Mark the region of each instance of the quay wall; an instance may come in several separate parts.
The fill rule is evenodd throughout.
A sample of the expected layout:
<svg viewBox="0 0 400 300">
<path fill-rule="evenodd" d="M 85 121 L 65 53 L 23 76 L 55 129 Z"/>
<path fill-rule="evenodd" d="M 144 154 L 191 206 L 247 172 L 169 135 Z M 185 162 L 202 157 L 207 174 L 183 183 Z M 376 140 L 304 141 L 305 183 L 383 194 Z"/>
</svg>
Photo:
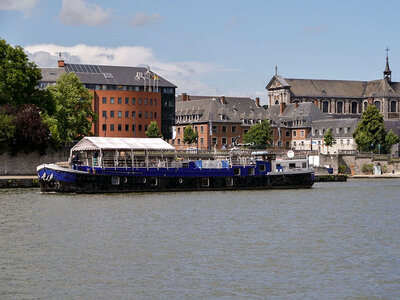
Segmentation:
<svg viewBox="0 0 400 300">
<path fill-rule="evenodd" d="M 47 150 L 45 155 L 41 155 L 37 152 L 29 153 L 30 154 L 19 153 L 15 156 L 5 153 L 2 155 L 0 155 L 0 175 L 36 175 L 36 166 L 47 163 L 53 163 L 67 161 L 69 157 L 69 150 L 73 146 L 69 145 L 58 151 L 53 150 L 55 149 L 50 148 Z"/>
</svg>

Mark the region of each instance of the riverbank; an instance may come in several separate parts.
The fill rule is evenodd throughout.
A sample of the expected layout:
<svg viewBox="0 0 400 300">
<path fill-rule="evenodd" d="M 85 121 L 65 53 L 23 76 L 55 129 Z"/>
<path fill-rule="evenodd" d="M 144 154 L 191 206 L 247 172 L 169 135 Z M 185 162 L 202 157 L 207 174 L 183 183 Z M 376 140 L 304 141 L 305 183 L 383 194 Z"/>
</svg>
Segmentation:
<svg viewBox="0 0 400 300">
<path fill-rule="evenodd" d="M 36 175 L 22 175 L 20 176 L 0 176 L 0 188 L 34 188 L 39 187 L 39 183 Z"/>
</svg>

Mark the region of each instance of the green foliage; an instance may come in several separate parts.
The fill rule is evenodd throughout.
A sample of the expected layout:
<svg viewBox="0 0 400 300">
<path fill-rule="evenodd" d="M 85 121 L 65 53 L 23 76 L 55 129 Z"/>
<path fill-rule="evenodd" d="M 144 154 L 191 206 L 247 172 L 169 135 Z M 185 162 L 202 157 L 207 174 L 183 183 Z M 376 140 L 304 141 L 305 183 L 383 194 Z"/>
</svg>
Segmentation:
<svg viewBox="0 0 400 300">
<path fill-rule="evenodd" d="M 38 93 L 36 87 L 41 77 L 41 72 L 33 62 L 29 62 L 28 58 L 22 47 L 19 46 L 13 47 L 5 42 L 7 41 L 0 39 L 0 105 L 7 104 L 7 103 L 19 106 L 26 103 L 33 103 L 31 98 L 35 98 L 37 102 Z"/>
<path fill-rule="evenodd" d="M 392 145 L 387 144 L 386 139 L 386 132 L 383 117 L 380 113 L 378 109 L 373 105 L 369 105 L 363 113 L 362 118 L 353 134 L 353 136 L 357 145 L 357 149 L 364 152 L 371 151 L 378 153 L 378 145 L 381 145 L 382 152 L 387 152 Z"/>
<path fill-rule="evenodd" d="M 373 171 L 373 164 L 363 164 L 362 167 L 362 171 L 363 173 L 367 173 L 371 174 Z"/>
<path fill-rule="evenodd" d="M 394 130 L 390 130 L 386 135 L 385 139 L 385 143 L 384 147 L 385 147 L 383 151 L 386 153 L 390 153 L 392 146 L 398 143 L 399 143 L 399 137 L 392 131 Z"/>
<path fill-rule="evenodd" d="M 336 140 L 330 127 L 325 133 L 324 136 L 324 141 L 326 146 L 328 147 L 332 147 L 333 145 L 336 141 Z"/>
<path fill-rule="evenodd" d="M 344 165 L 339 165 L 338 172 L 338 173 L 343 174 L 344 174 L 346 170 L 346 166 Z"/>
<path fill-rule="evenodd" d="M 15 127 L 13 123 L 13 117 L 2 113 L 0 113 L 0 154 L 2 154 L 8 150 L 8 146 L 10 142 L 11 142 L 15 132 Z"/>
<path fill-rule="evenodd" d="M 198 137 L 198 133 L 195 131 L 191 125 L 185 127 L 183 135 L 183 142 L 189 144 L 189 145 L 193 143 L 197 142 Z"/>
<path fill-rule="evenodd" d="M 59 143 L 63 143 L 78 139 L 91 134 L 92 123 L 96 120 L 97 116 L 93 111 L 92 106 L 92 102 L 93 94 L 87 89 L 83 85 L 75 73 L 65 73 L 57 80 L 56 84 L 49 87 L 48 90 L 56 103 L 56 111 L 52 120 L 47 119 L 47 122 L 49 122 L 52 133 L 52 142 L 56 144 Z"/>
<path fill-rule="evenodd" d="M 158 126 L 156 121 L 152 121 L 149 125 L 148 130 L 144 133 L 150 138 L 161 138 L 162 136 L 161 132 Z"/>
<path fill-rule="evenodd" d="M 273 133 L 271 127 L 270 129 L 269 119 L 264 119 L 261 124 L 255 124 L 250 127 L 249 131 L 245 134 L 243 138 L 245 143 L 249 143 L 253 145 L 252 147 L 255 148 L 264 148 L 268 146 L 273 139 Z"/>
</svg>

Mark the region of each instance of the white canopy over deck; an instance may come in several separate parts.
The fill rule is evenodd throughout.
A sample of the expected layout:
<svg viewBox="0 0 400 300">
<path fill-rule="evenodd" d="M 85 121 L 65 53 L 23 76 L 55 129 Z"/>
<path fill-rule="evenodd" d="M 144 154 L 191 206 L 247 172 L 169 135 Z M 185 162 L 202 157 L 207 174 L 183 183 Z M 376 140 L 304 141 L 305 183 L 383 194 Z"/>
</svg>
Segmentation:
<svg viewBox="0 0 400 300">
<path fill-rule="evenodd" d="M 78 142 L 75 146 L 71 148 L 71 152 L 82 151 L 94 151 L 98 150 L 102 151 L 121 150 L 153 150 L 157 151 L 164 150 L 174 151 L 175 148 L 160 138 L 127 138 L 105 137 L 85 137 Z"/>
</svg>

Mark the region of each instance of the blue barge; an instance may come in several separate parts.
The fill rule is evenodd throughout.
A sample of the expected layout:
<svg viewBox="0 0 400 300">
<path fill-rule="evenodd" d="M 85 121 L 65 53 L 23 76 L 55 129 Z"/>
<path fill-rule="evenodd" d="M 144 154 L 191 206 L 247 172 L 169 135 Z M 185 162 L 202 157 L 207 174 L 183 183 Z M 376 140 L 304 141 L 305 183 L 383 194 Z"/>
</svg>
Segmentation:
<svg viewBox="0 0 400 300">
<path fill-rule="evenodd" d="M 255 152 L 251 154 L 245 151 L 239 151 L 239 153 L 227 152 L 225 156 L 219 156 L 207 154 L 189 153 L 183 154 L 177 153 L 173 147 L 161 139 L 115 138 L 86 137 L 72 148 L 68 167 L 54 164 L 46 164 L 36 167 L 41 191 L 46 192 L 89 193 L 130 192 L 194 191 L 205 190 L 240 190 L 282 188 L 310 188 L 314 182 L 314 175 L 313 170 L 308 168 L 306 161 L 292 164 L 290 168 L 283 169 L 281 164 L 277 164 L 274 156 L 264 152 Z"/>
</svg>

